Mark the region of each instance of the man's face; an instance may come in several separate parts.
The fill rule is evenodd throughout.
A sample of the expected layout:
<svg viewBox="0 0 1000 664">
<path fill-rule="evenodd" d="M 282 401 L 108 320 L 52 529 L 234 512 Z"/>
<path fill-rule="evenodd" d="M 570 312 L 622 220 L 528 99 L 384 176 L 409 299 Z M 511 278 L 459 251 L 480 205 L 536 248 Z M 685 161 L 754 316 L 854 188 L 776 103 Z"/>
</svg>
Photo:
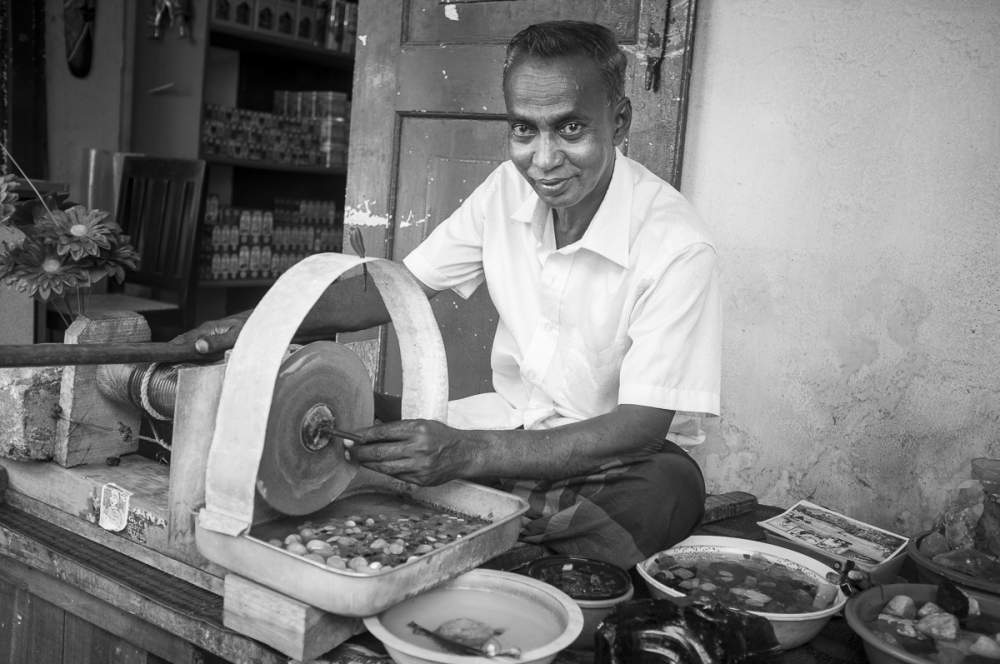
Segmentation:
<svg viewBox="0 0 1000 664">
<path fill-rule="evenodd" d="M 509 125 L 509 148 L 512 161 L 543 201 L 553 208 L 592 216 L 600 205 L 611 177 L 615 155 L 614 147 L 626 137 L 631 117 L 630 107 L 627 99 L 611 104 L 598 67 L 582 55 L 553 59 L 529 58 L 516 63 L 509 72 L 504 89 Z"/>
</svg>

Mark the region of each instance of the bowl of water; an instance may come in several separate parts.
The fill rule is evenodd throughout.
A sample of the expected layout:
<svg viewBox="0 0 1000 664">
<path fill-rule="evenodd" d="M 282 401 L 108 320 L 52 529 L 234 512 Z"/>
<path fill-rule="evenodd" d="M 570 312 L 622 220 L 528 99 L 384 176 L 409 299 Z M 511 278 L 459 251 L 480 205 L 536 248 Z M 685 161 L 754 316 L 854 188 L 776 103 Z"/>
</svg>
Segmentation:
<svg viewBox="0 0 1000 664">
<path fill-rule="evenodd" d="M 686 598 L 696 601 L 717 602 L 727 607 L 750 612 L 766 618 L 771 624 L 780 647 L 790 649 L 806 643 L 818 634 L 833 615 L 839 613 L 847 602 L 846 594 L 829 578 L 837 579 L 837 572 L 821 562 L 799 552 L 763 542 L 731 537 L 693 536 L 639 563 L 636 568 L 654 598 Z"/>
<path fill-rule="evenodd" d="M 581 632 L 583 625 L 582 610 L 568 595 L 553 586 L 521 574 L 476 568 L 430 590 L 405 600 L 374 616 L 364 618 L 365 627 L 379 640 L 397 664 L 473 664 L 478 662 L 495 664 L 499 661 L 516 661 L 520 664 L 549 664 L 561 650 L 570 646 Z M 429 633 L 454 635 L 443 628 L 460 622 L 486 627 L 490 633 L 489 646 L 495 652 L 518 652 L 517 658 L 487 656 L 485 644 L 481 656 L 463 654 L 443 644 L 442 640 Z"/>
</svg>

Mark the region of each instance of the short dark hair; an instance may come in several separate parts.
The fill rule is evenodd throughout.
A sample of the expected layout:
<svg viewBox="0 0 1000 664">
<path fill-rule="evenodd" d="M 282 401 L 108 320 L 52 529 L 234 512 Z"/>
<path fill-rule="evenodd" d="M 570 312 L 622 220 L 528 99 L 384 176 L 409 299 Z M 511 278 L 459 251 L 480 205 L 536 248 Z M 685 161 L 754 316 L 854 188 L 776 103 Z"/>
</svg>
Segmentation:
<svg viewBox="0 0 1000 664">
<path fill-rule="evenodd" d="M 552 58 L 580 55 L 588 57 L 599 67 L 608 95 L 609 101 L 616 102 L 624 97 L 625 78 L 627 57 L 619 47 L 615 35 L 610 29 L 595 23 L 570 20 L 561 20 L 540 23 L 528 26 L 513 36 L 507 46 L 503 72 L 503 82 L 505 86 L 510 71 L 517 62 L 527 57 Z"/>
</svg>

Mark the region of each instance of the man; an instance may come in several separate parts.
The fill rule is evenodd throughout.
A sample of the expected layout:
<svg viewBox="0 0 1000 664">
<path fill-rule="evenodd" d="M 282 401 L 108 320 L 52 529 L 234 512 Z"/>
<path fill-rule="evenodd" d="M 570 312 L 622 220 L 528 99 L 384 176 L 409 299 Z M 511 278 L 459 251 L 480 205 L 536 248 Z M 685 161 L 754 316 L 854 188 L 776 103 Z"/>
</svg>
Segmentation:
<svg viewBox="0 0 1000 664">
<path fill-rule="evenodd" d="M 596 557 L 627 567 L 688 535 L 702 517 L 705 485 L 696 463 L 676 444 L 701 442 L 697 414 L 719 412 L 721 321 L 715 249 L 692 207 L 670 186 L 617 150 L 630 129 L 631 105 L 623 90 L 626 60 L 610 31 L 595 24 L 561 21 L 530 26 L 514 37 L 508 47 L 502 82 L 509 121 L 510 160 L 500 166 L 403 262 L 430 296 L 449 288 L 466 298 L 485 281 L 500 318 L 491 356 L 494 392 L 451 403 L 448 423 L 411 420 L 378 424 L 363 432 L 365 442 L 348 449 L 366 467 L 426 486 L 460 478 L 492 484 L 526 498 L 530 506 L 520 539 L 563 553 Z M 363 289 L 357 279 L 335 282 L 307 318 L 302 331 L 341 331 L 362 329 L 389 321 L 376 289 Z M 232 343 L 245 316 L 206 325 L 183 337 L 209 350 Z"/>
</svg>

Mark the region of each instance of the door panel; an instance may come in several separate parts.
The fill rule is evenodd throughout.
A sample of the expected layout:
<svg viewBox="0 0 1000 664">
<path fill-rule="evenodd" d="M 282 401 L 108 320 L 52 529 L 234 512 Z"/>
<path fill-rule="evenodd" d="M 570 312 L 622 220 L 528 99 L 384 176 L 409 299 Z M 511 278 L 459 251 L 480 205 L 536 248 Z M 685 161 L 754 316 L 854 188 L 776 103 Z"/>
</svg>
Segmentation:
<svg viewBox="0 0 1000 664">
<path fill-rule="evenodd" d="M 391 247 L 393 260 L 401 260 L 429 234 L 437 224 L 455 210 L 484 178 L 506 158 L 505 120 L 486 116 L 476 118 L 432 117 L 405 115 L 400 118 L 398 155 L 396 220 Z M 466 302 L 449 291 L 432 299 L 432 308 L 441 327 L 448 360 L 450 395 L 453 399 L 490 390 L 489 352 L 497 322 L 496 313 L 483 286 Z M 385 384 L 391 389 L 402 384 L 397 342 L 390 329 L 385 357 Z"/>
<path fill-rule="evenodd" d="M 694 0 L 511 0 L 442 2 L 438 0 L 361 0 L 354 88 L 345 223 L 360 228 L 369 254 L 402 259 L 437 223 L 451 213 L 492 168 L 506 158 L 506 128 L 501 81 L 505 45 L 510 36 L 531 23 L 555 19 L 594 20 L 615 30 L 629 57 L 626 89 L 635 110 L 631 134 L 623 149 L 666 180 L 678 182 L 694 17 Z M 490 389 L 488 356 L 497 320 L 484 287 L 466 302 L 444 292 L 432 302 L 448 352 L 452 399 Z M 388 329 L 376 336 L 372 333 L 351 337 L 357 343 L 370 345 L 360 355 L 380 357 L 375 386 L 397 394 L 401 384 L 398 355 Z"/>
<path fill-rule="evenodd" d="M 503 45 L 522 28 L 530 24 L 544 21 L 573 19 L 596 22 L 612 28 L 623 43 L 635 43 L 635 33 L 639 11 L 640 0 L 612 2 L 573 0 L 517 0 L 458 3 L 449 8 L 438 0 L 408 0 L 406 10 L 403 37 L 403 44 L 432 45 L 466 43 L 481 45 L 489 43 Z"/>
</svg>

